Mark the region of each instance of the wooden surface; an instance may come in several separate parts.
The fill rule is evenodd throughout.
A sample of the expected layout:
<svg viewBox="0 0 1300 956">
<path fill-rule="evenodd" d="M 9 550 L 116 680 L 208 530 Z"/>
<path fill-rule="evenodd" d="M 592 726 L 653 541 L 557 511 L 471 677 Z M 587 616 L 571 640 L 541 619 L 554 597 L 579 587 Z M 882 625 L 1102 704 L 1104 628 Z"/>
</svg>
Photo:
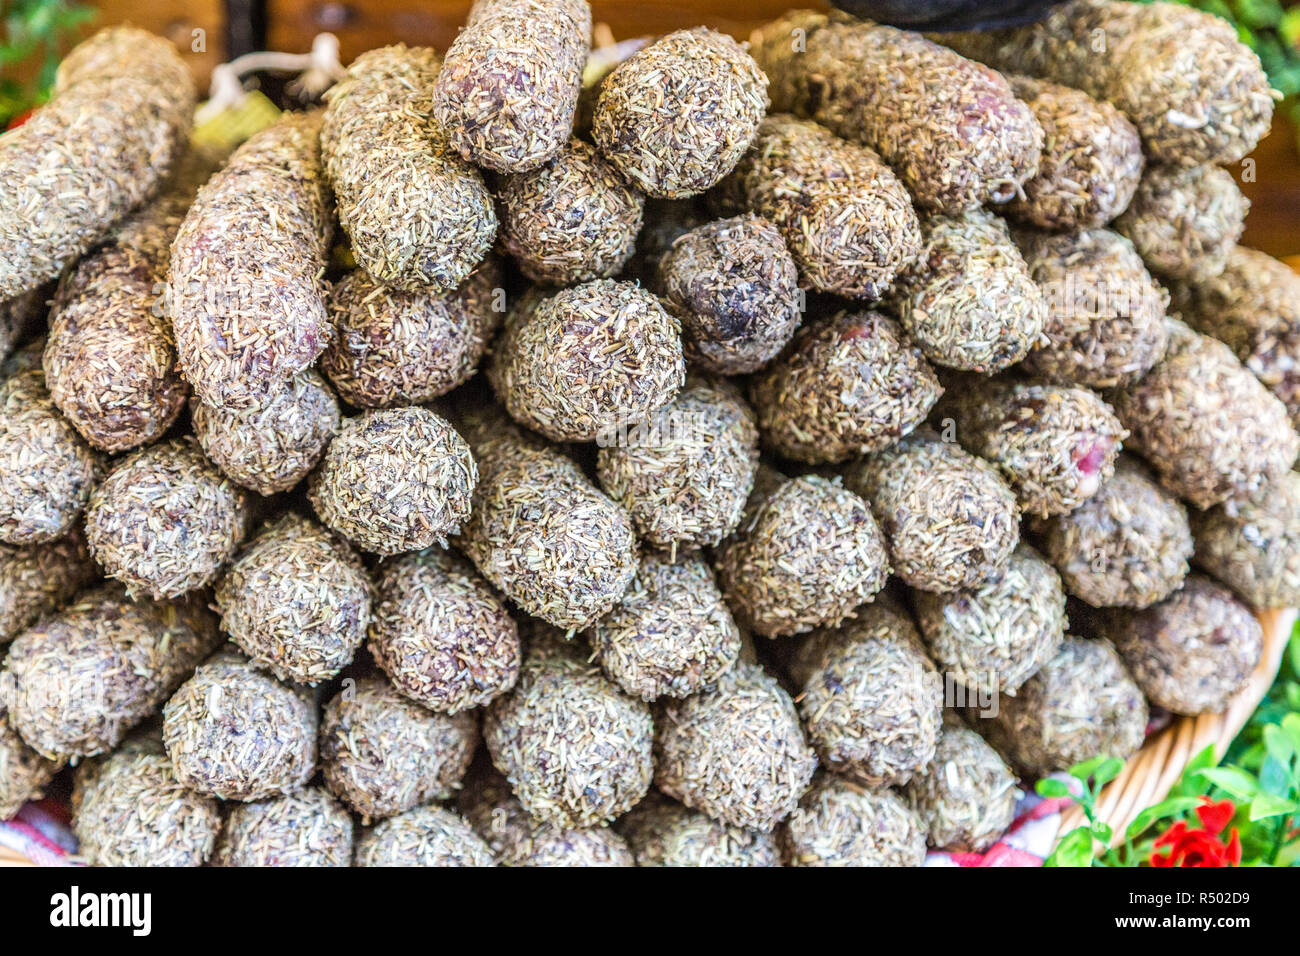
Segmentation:
<svg viewBox="0 0 1300 956">
<path fill-rule="evenodd" d="M 1255 182 L 1242 182 L 1242 167 L 1234 170 L 1242 189 L 1252 203 L 1242 243 L 1278 257 L 1300 256 L 1300 150 L 1297 146 L 1297 130 L 1279 115 L 1269 136 L 1262 141 L 1250 158 L 1255 160 Z"/>
<path fill-rule="evenodd" d="M 309 50 L 312 36 L 325 30 L 340 38 L 343 60 L 347 62 L 365 50 L 399 40 L 412 45 L 431 45 L 443 50 L 453 40 L 471 5 L 465 0 L 268 0 L 268 47 L 295 53 Z M 688 0 L 596 0 L 592 4 L 593 22 L 607 24 L 618 39 L 669 32 L 686 26 L 707 25 L 744 39 L 756 27 L 793 7 L 820 8 L 827 6 L 820 0 L 792 4 L 783 0 L 701 0 L 695 3 Z"/>
<path fill-rule="evenodd" d="M 167 37 L 175 44 L 201 84 L 200 89 L 206 91 L 209 76 L 213 66 L 226 60 L 226 16 L 224 0 L 92 0 L 87 4 L 96 9 L 97 16 L 81 28 L 79 36 L 84 37 L 105 26 L 130 23 Z M 13 68 L 16 78 L 27 82 L 41 66 L 37 61 L 19 64 Z M 203 30 L 201 45 L 206 49 L 196 52 L 194 31 Z"/>
</svg>

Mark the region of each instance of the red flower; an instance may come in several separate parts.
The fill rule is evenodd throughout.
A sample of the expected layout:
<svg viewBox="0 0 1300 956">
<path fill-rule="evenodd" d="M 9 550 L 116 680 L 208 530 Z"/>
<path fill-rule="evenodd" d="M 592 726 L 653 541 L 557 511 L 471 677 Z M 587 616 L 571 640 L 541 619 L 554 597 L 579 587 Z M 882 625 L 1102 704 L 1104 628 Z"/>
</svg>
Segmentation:
<svg viewBox="0 0 1300 956">
<path fill-rule="evenodd" d="M 1153 853 L 1149 864 L 1155 867 L 1216 867 L 1238 865 L 1241 860 L 1242 851 L 1237 828 L 1232 828 L 1226 845 L 1219 836 L 1235 814 L 1236 808 L 1231 799 L 1213 803 L 1206 797 L 1195 811 L 1203 827 L 1199 829 L 1190 829 L 1186 822 L 1179 821 L 1155 841 L 1155 847 L 1168 849 L 1167 853 Z"/>
</svg>

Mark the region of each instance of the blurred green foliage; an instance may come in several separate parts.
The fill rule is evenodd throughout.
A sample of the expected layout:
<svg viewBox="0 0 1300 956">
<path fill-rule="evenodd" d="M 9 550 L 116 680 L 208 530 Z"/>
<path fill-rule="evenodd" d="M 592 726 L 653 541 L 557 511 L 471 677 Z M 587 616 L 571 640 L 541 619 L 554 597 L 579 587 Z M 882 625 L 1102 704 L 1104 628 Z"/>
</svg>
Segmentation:
<svg viewBox="0 0 1300 956">
<path fill-rule="evenodd" d="M 14 117 L 48 98 L 60 58 L 71 44 L 79 28 L 97 15 L 94 9 L 75 0 L 0 0 L 0 131 Z M 17 78 L 20 74 L 33 77 L 25 83 Z"/>
</svg>

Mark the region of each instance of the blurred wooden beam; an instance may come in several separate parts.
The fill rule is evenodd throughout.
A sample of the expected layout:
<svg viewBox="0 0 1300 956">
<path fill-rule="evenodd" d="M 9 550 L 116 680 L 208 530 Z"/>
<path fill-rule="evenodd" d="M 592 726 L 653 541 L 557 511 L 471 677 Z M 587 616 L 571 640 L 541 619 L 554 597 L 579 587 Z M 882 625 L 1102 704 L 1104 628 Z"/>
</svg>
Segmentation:
<svg viewBox="0 0 1300 956">
<path fill-rule="evenodd" d="M 121 23 L 130 23 L 167 37 L 174 43 L 194 72 L 202 92 L 206 91 L 212 67 L 228 59 L 227 19 L 224 0 L 95 0 L 98 15 L 85 30 L 86 35 L 101 27 Z"/>
<path fill-rule="evenodd" d="M 1297 129 L 1279 113 L 1269 136 L 1263 140 L 1249 159 L 1254 160 L 1252 181 L 1241 181 L 1248 165 L 1240 164 L 1232 170 L 1252 205 L 1247 218 L 1242 244 L 1279 257 L 1300 256 L 1300 145 L 1297 141 Z"/>
<path fill-rule="evenodd" d="M 306 52 L 315 34 L 328 31 L 339 37 L 344 63 L 368 49 L 399 41 L 412 45 L 429 45 L 443 51 L 453 41 L 471 5 L 467 0 L 267 0 L 269 48 L 291 52 Z M 792 7 L 827 8 L 826 0 L 697 0 L 593 0 L 593 21 L 607 23 L 617 39 L 664 33 L 687 26 L 708 25 L 744 40 L 756 26 L 779 16 Z"/>
</svg>

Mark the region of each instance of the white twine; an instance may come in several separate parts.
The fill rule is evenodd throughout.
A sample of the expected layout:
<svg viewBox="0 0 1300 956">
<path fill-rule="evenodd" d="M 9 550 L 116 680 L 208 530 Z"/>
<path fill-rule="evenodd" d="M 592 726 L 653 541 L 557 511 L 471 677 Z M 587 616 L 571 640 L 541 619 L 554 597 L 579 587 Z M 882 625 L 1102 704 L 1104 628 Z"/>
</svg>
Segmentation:
<svg viewBox="0 0 1300 956">
<path fill-rule="evenodd" d="M 344 74 L 339 57 L 339 40 L 331 33 L 322 33 L 315 36 L 309 53 L 297 54 L 264 51 L 246 54 L 229 63 L 220 64 L 213 70 L 208 101 L 200 106 L 196 114 L 196 123 L 200 124 L 239 104 L 247 94 L 243 84 L 243 76 L 260 71 L 299 73 L 291 85 L 293 92 L 301 91 L 311 97 L 319 96 Z"/>
</svg>

